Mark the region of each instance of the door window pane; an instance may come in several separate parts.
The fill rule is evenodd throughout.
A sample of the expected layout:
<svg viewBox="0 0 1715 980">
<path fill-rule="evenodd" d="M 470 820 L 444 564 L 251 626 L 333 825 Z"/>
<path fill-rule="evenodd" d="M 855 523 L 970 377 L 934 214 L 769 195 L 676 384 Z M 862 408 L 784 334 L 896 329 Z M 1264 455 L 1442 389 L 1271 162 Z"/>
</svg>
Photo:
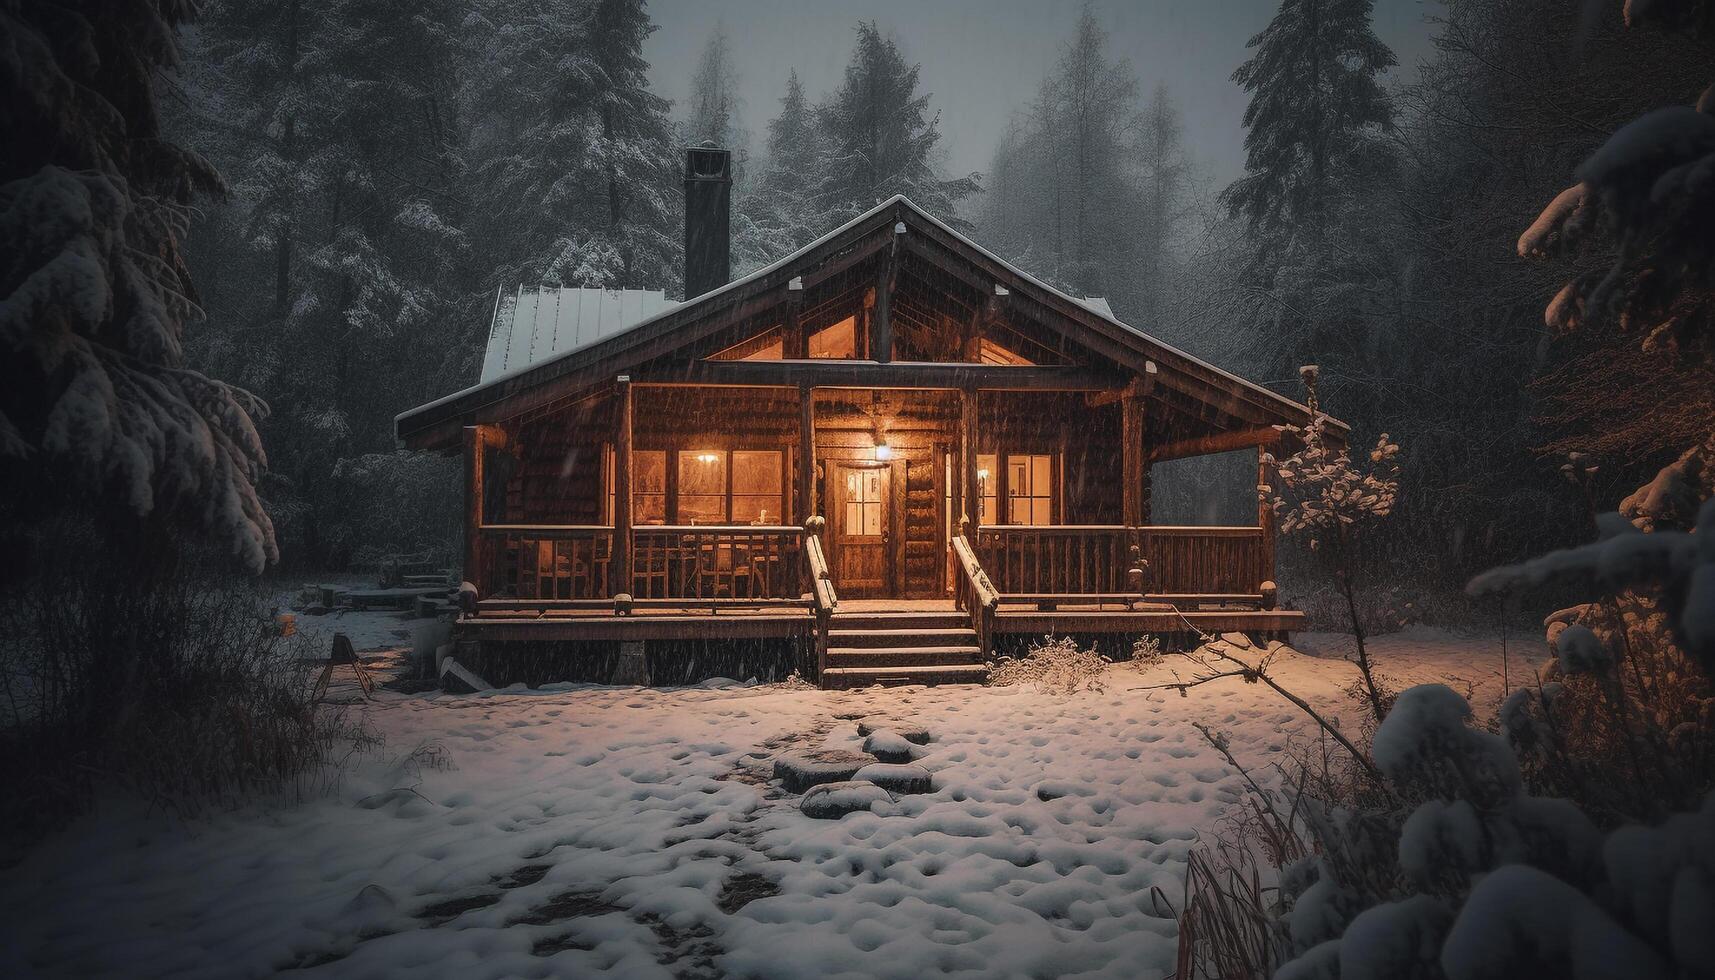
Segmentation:
<svg viewBox="0 0 1715 980">
<path fill-rule="evenodd" d="M 843 507 L 844 533 L 849 535 L 878 536 L 882 535 L 882 514 L 881 469 L 867 469 L 863 470 L 847 470 L 845 476 L 846 499 Z"/>
</svg>

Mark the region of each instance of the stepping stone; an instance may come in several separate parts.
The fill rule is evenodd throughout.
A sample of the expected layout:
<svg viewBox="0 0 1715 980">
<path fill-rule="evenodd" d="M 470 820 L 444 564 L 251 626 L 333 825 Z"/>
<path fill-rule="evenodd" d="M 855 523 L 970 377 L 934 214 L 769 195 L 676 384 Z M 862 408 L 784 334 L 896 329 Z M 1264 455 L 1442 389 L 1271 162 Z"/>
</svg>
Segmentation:
<svg viewBox="0 0 1715 980">
<path fill-rule="evenodd" d="M 913 760 L 912 744 L 900 734 L 890 729 L 877 729 L 868 734 L 862 749 L 884 763 L 909 763 Z"/>
<path fill-rule="evenodd" d="M 857 781 L 869 782 L 891 792 L 902 794 L 926 793 L 932 791 L 932 776 L 929 770 L 918 764 L 894 764 L 877 762 L 862 767 L 851 778 Z"/>
<path fill-rule="evenodd" d="M 871 782 L 841 781 L 815 786 L 806 793 L 801 802 L 800 809 L 806 816 L 817 819 L 838 819 L 850 813 L 869 811 L 874 803 L 891 802 L 892 798 L 888 791 Z"/>
<path fill-rule="evenodd" d="M 1232 646 L 1240 650 L 1247 650 L 1253 648 L 1253 643 L 1247 635 L 1241 632 L 1226 632 L 1220 635 L 1220 639 Z"/>
<path fill-rule="evenodd" d="M 902 736 L 906 741 L 919 745 L 927 744 L 930 739 L 930 733 L 923 726 L 905 722 L 882 718 L 866 718 L 857 725 L 859 735 L 866 737 L 877 731 L 890 730 Z"/>
<path fill-rule="evenodd" d="M 872 758 L 866 755 L 842 750 L 825 750 L 821 751 L 787 753 L 775 758 L 773 778 L 781 780 L 785 789 L 792 793 L 802 793 L 817 785 L 851 780 L 860 769 L 873 764 Z"/>
</svg>

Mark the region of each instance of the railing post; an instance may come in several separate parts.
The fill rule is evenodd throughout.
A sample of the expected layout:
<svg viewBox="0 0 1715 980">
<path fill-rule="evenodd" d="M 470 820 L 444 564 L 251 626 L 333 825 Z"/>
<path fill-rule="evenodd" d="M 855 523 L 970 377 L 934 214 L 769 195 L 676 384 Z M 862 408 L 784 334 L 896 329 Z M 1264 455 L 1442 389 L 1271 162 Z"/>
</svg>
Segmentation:
<svg viewBox="0 0 1715 980">
<path fill-rule="evenodd" d="M 612 580 L 609 593 L 618 600 L 622 597 L 629 598 L 633 590 L 633 561 L 631 481 L 632 471 L 633 396 L 630 376 L 617 377 L 615 392 L 617 402 L 614 469 L 615 477 L 615 495 L 612 552 Z"/>
</svg>

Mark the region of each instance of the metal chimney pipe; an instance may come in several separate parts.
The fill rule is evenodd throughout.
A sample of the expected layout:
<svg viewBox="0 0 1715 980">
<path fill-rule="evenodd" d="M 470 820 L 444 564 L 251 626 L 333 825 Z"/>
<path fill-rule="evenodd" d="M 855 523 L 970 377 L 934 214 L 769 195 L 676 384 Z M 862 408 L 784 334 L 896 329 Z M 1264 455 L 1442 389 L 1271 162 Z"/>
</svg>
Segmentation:
<svg viewBox="0 0 1715 980">
<path fill-rule="evenodd" d="M 687 300 L 729 283 L 731 275 L 730 246 L 731 152 L 708 141 L 699 146 L 685 148 L 685 241 L 684 292 Z"/>
</svg>

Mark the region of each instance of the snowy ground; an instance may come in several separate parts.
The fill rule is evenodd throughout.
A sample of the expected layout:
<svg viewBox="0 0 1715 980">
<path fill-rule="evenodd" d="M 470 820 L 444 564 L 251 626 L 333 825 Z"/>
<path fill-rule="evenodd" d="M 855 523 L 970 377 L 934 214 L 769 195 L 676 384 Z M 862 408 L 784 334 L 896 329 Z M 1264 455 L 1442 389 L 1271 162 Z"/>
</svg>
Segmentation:
<svg viewBox="0 0 1715 980">
<path fill-rule="evenodd" d="M 1161 976 L 1172 969 L 1176 925 L 1150 895 L 1157 887 L 1177 905 L 1186 851 L 1241 797 L 1242 781 L 1189 724 L 1198 720 L 1231 733 L 1235 755 L 1260 767 L 1308 725 L 1265 687 L 1227 679 L 1180 696 L 1136 689 L 1170 678 L 1166 667 L 1111 670 L 1105 692 L 1058 697 L 1021 689 L 954 687 L 841 692 L 755 688 L 657 690 L 597 687 L 467 696 L 383 694 L 366 710 L 387 748 L 354 763 L 336 792 L 301 803 L 220 815 L 188 827 L 112 807 L 60 836 L 0 881 L 0 973 L 244 976 L 297 966 L 336 976 L 578 976 L 606 970 L 621 976 Z M 934 772 L 935 790 L 834 821 L 809 820 L 768 778 L 771 758 L 784 749 L 861 746 L 855 719 L 877 715 L 922 723 L 934 736 L 918 760 Z M 1491 712 L 1501 690 L 1498 640 L 1421 630 L 1376 639 L 1376 656 L 1397 681 L 1471 683 L 1480 713 Z M 1348 639 L 1310 634 L 1275 667 L 1288 686 L 1315 703 L 1333 704 L 1354 670 L 1338 658 Z M 1514 681 L 1544 654 L 1535 643 L 1512 651 Z M 364 625 L 379 635 L 408 623 Z"/>
</svg>

